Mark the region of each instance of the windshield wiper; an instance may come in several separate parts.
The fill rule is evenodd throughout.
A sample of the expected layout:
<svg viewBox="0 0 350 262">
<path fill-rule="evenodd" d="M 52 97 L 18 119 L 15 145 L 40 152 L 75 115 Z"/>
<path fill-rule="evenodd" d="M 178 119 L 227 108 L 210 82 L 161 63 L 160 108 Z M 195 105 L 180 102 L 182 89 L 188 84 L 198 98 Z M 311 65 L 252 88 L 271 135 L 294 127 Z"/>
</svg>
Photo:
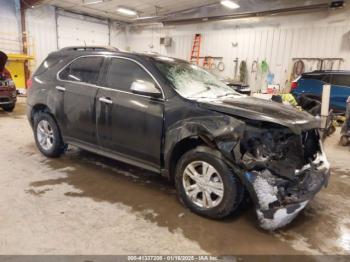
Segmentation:
<svg viewBox="0 0 350 262">
<path fill-rule="evenodd" d="M 201 98 L 206 99 L 213 99 L 213 97 L 201 96 L 189 96 L 185 98 L 190 99 L 203 99 Z"/>
<path fill-rule="evenodd" d="M 225 96 L 234 95 L 241 96 L 237 93 L 229 92 L 231 93 L 226 93 L 223 95 L 216 96 L 216 98 L 227 97 Z"/>
</svg>

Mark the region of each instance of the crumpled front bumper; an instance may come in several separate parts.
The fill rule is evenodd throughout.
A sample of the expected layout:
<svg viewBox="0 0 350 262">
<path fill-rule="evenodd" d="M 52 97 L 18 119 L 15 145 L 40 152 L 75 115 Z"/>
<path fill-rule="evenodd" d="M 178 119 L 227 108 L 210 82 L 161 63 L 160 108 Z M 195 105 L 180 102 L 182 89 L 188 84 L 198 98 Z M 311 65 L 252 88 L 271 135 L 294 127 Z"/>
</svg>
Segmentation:
<svg viewBox="0 0 350 262">
<path fill-rule="evenodd" d="M 323 186 L 327 186 L 330 173 L 330 165 L 324 153 L 321 144 L 321 152 L 318 152 L 316 159 L 311 163 L 305 166 L 301 169 L 295 171 L 296 177 L 296 181 L 292 182 L 276 177 L 267 169 L 263 170 L 246 172 L 244 176 L 251 188 L 250 192 L 256 206 L 256 210 L 260 225 L 263 229 L 272 230 L 285 226 L 293 220 Z"/>
</svg>

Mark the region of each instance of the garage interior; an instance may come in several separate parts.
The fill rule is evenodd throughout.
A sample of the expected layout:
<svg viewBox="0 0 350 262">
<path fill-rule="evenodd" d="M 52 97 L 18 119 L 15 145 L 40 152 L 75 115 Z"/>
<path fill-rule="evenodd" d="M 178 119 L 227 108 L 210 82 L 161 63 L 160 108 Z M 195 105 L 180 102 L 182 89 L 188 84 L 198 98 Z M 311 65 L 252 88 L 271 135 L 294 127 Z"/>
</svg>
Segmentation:
<svg viewBox="0 0 350 262">
<path fill-rule="evenodd" d="M 109 46 L 126 52 L 149 53 L 186 60 L 209 71 L 241 93 L 267 100 L 282 94 L 289 94 L 294 83 L 303 73 L 338 71 L 347 74 L 347 85 L 340 85 L 350 90 L 350 60 L 350 5 L 345 1 L 315 0 L 237 0 L 233 1 L 205 0 L 27 0 L 0 0 L 0 50 L 8 55 L 6 69 L 10 72 L 18 93 L 16 106 L 11 113 L 0 108 L 0 134 L 2 138 L 0 156 L 0 255 L 211 255 L 215 256 L 276 255 L 346 255 L 350 255 L 350 182 L 349 143 L 343 147 L 345 137 L 350 135 L 350 129 L 345 131 L 350 111 L 350 100 L 343 106 L 348 108 L 340 112 L 329 111 L 329 101 L 319 100 L 322 115 L 314 116 L 322 119 L 325 151 L 331 166 L 331 175 L 327 188 L 323 188 L 289 226 L 273 231 L 267 231 L 258 227 L 253 206 L 246 207 L 240 214 L 220 220 L 212 220 L 194 214 L 177 200 L 175 188 L 167 179 L 151 172 L 70 146 L 61 158 L 49 159 L 42 155 L 35 145 L 33 133 L 26 116 L 26 98 L 32 75 L 50 53 L 68 47 Z"/>
</svg>

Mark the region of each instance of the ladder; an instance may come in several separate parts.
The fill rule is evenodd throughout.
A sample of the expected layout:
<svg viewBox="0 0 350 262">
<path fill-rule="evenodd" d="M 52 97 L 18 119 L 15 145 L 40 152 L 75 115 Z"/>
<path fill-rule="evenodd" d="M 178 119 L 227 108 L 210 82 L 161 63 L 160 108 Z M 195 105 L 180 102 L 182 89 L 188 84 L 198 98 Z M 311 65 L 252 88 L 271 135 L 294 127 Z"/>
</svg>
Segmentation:
<svg viewBox="0 0 350 262">
<path fill-rule="evenodd" d="M 194 64 L 199 65 L 200 54 L 201 40 L 201 34 L 195 34 L 194 40 L 191 52 L 190 61 L 192 63 L 196 63 Z"/>
</svg>

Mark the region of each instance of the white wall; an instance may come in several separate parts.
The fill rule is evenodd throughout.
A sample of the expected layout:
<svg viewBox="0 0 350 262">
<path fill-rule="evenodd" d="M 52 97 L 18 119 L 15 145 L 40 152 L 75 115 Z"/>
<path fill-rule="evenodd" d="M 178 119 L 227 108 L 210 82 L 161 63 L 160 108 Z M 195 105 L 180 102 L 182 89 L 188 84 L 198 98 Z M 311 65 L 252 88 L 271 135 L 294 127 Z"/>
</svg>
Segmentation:
<svg viewBox="0 0 350 262">
<path fill-rule="evenodd" d="M 285 86 L 290 76 L 293 57 L 341 57 L 345 60 L 341 65 L 341 69 L 350 69 L 350 8 L 342 11 L 331 11 L 301 15 L 294 15 L 278 17 L 245 19 L 176 26 L 130 27 L 126 28 L 119 23 L 111 22 L 109 28 L 110 36 L 106 37 L 106 27 L 103 25 L 104 37 L 96 36 L 96 42 L 93 38 L 91 32 L 101 32 L 100 26 L 93 26 L 100 23 L 90 23 L 91 18 L 81 18 L 87 20 L 90 27 L 86 34 L 81 30 L 78 41 L 91 40 L 86 42 L 90 45 L 93 40 L 96 44 L 103 45 L 110 44 L 124 50 L 139 51 L 152 51 L 188 60 L 195 32 L 203 35 L 201 55 L 222 56 L 225 64 L 223 75 L 233 77 L 234 67 L 233 59 L 247 60 L 249 83 L 254 89 L 260 89 L 265 83 L 265 76 L 259 73 L 255 75 L 250 73 L 252 61 L 257 59 L 260 63 L 264 58 L 268 62 L 271 72 L 275 74 L 275 83 Z M 29 37 L 35 43 L 31 48 L 37 58 L 33 66 L 34 70 L 50 52 L 57 50 L 58 45 L 55 7 L 43 6 L 26 11 L 26 25 Z M 0 48 L 8 52 L 21 52 L 20 29 L 20 18 L 18 8 L 18 1 L 0 0 L 0 32 L 8 32 L 7 38 L 11 37 L 13 41 L 9 43 L 0 40 Z M 75 43 L 77 37 L 70 27 L 61 27 L 62 35 L 66 35 L 65 43 Z M 167 35 L 173 37 L 173 46 L 166 48 L 159 45 L 159 38 Z M 306 70 L 313 70 L 315 64 L 308 63 Z M 233 47 L 232 43 L 237 43 L 237 47 Z M 1 34 L 0 39 L 5 34 Z"/>
<path fill-rule="evenodd" d="M 21 39 L 20 31 L 21 31 L 20 19 L 19 6 L 19 0 L 0 0 L 0 50 L 1 50 L 7 53 L 17 53 L 22 50 Z"/>
<path fill-rule="evenodd" d="M 59 10 L 56 12 L 54 7 L 50 6 L 43 6 L 32 9 L 28 9 L 26 12 L 26 24 L 28 33 L 33 42 L 33 47 L 34 55 L 36 58 L 35 62 L 32 66 L 33 71 L 46 57 L 49 53 L 63 47 L 77 45 L 100 45 L 104 46 L 111 45 L 125 49 L 126 46 L 125 29 L 121 28 L 117 23 L 111 23 L 109 31 L 108 21 L 61 11 Z"/>
<path fill-rule="evenodd" d="M 340 69 L 350 69 L 350 10 L 320 12 L 303 15 L 292 15 L 280 17 L 243 19 L 237 20 L 204 23 L 193 25 L 180 25 L 164 27 L 161 26 L 130 28 L 127 35 L 127 46 L 134 51 L 151 51 L 188 60 L 195 32 L 202 34 L 202 41 L 201 56 L 222 56 L 226 67 L 223 75 L 233 77 L 234 67 L 233 59 L 247 60 L 249 83 L 255 90 L 259 90 L 265 83 L 265 77 L 261 73 L 255 74 L 250 74 L 252 62 L 257 59 L 260 63 L 265 58 L 269 66 L 271 72 L 275 74 L 275 82 L 283 87 L 290 85 L 286 82 L 290 79 L 292 64 L 292 58 L 301 57 L 311 57 L 315 58 L 338 57 L 343 58 L 344 62 L 340 65 Z M 173 46 L 168 48 L 159 45 L 159 38 L 167 35 L 173 38 Z M 306 71 L 315 69 L 315 63 L 306 63 Z M 239 44 L 235 47 L 231 43 Z M 338 69 L 336 65 L 334 69 Z"/>
<path fill-rule="evenodd" d="M 31 44 L 29 48 L 31 54 L 35 55 L 35 62 L 31 63 L 33 71 L 46 57 L 50 52 L 57 50 L 56 26 L 55 17 L 55 8 L 50 6 L 45 6 L 40 8 L 30 9 L 26 10 L 26 27 L 30 40 Z"/>
<path fill-rule="evenodd" d="M 108 45 L 109 41 L 109 30 L 108 21 L 84 16 L 70 13 L 59 10 L 57 14 L 57 23 L 58 47 L 63 48 L 69 46 L 81 46 L 88 45 L 92 46 L 101 45 Z"/>
<path fill-rule="evenodd" d="M 110 25 L 110 45 L 116 47 L 121 50 L 126 50 L 127 44 L 127 37 L 126 30 L 125 26 L 124 26 L 117 22 L 111 22 Z"/>
</svg>

